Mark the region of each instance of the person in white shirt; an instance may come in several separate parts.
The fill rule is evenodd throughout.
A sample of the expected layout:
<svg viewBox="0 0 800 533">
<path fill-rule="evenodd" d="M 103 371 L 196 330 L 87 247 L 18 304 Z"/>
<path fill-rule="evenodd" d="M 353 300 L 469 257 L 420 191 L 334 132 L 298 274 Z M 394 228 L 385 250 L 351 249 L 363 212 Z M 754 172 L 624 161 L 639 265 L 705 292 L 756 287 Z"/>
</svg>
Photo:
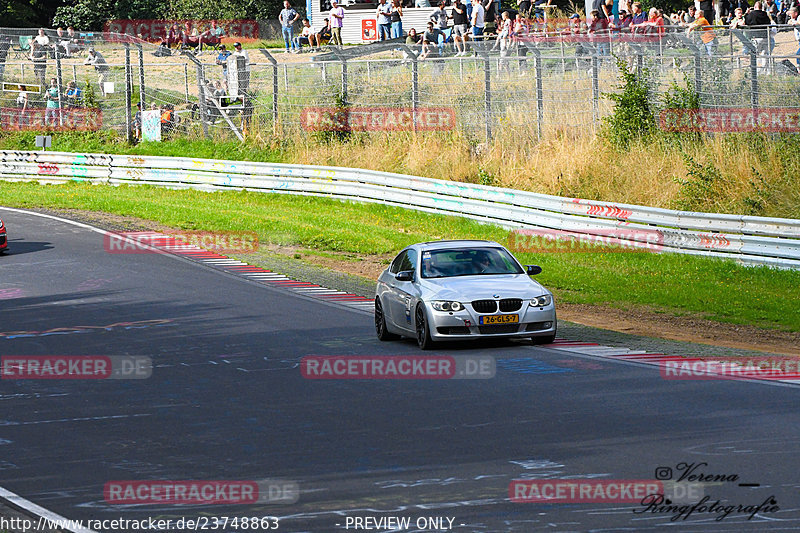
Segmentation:
<svg viewBox="0 0 800 533">
<path fill-rule="evenodd" d="M 380 0 L 376 10 L 376 15 L 379 40 L 382 41 L 389 39 L 391 32 L 391 5 L 385 0 Z"/>
<path fill-rule="evenodd" d="M 49 37 L 45 34 L 45 30 L 41 27 L 38 31 L 38 35 L 35 38 L 35 40 L 39 45 L 44 46 L 48 46 L 50 45 L 50 41 Z"/>
<path fill-rule="evenodd" d="M 485 10 L 480 0 L 472 0 L 473 7 L 472 12 L 472 33 L 474 41 L 481 41 L 485 26 Z"/>
</svg>

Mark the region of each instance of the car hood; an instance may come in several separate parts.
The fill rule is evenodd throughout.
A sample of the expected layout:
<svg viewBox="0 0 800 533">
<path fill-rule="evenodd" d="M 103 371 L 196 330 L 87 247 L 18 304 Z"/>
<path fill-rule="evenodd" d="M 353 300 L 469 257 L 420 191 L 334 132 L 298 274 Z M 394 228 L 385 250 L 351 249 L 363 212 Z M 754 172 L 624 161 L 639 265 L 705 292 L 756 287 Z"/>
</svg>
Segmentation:
<svg viewBox="0 0 800 533">
<path fill-rule="evenodd" d="M 456 300 L 464 302 L 479 299 L 495 299 L 497 294 L 501 298 L 529 298 L 550 293 L 545 288 L 525 274 L 504 274 L 502 275 L 483 275 L 461 276 L 445 278 L 430 278 L 422 279 L 421 288 L 423 288 L 427 298 Z"/>
</svg>

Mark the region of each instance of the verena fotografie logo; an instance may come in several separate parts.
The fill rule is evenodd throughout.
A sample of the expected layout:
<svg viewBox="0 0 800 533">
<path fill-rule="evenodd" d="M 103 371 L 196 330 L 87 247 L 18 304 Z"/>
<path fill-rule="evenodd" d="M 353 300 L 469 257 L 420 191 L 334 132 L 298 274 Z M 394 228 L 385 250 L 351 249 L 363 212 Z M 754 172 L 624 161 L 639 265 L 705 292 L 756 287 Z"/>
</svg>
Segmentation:
<svg viewBox="0 0 800 533">
<path fill-rule="evenodd" d="M 800 379 L 800 358 L 788 357 L 760 357 L 756 358 L 738 357 L 720 357 L 716 358 L 677 358 L 659 361 L 661 377 L 667 380 L 704 380 L 727 379 Z"/>
<path fill-rule="evenodd" d="M 154 232 L 105 232 L 103 245 L 106 252 L 114 254 L 133 254 L 164 253 L 185 250 L 189 247 L 195 247 L 219 253 L 232 254 L 252 253 L 258 251 L 258 237 L 255 232 L 247 231 L 184 231 L 165 234 Z"/>
<path fill-rule="evenodd" d="M 664 487 L 662 482 L 654 480 L 608 480 L 586 479 L 539 479 L 535 480 L 513 480 L 509 485 L 509 497 L 513 503 L 638 503 L 648 496 L 656 494 L 664 495 Z"/>
<path fill-rule="evenodd" d="M 592 229 L 590 233 L 580 233 L 544 228 L 514 230 L 508 234 L 508 248 L 514 252 L 525 253 L 609 253 L 632 252 L 660 252 L 663 248 L 664 234 L 658 230 L 621 228 L 607 229 Z"/>
<path fill-rule="evenodd" d="M 152 480 L 142 481 L 125 480 L 123 481 L 109 481 L 104 486 L 104 501 L 113 504 L 161 504 L 184 505 L 209 504 L 289 504 L 297 502 L 299 498 L 299 486 L 296 482 L 281 480 L 260 480 L 256 481 L 234 480 L 217 481 L 207 480 Z"/>
<path fill-rule="evenodd" d="M 422 107 L 417 109 L 404 107 L 307 107 L 302 110 L 300 118 L 302 127 L 309 131 L 448 131 L 455 129 L 455 112 L 452 108 L 444 107 Z"/>
<path fill-rule="evenodd" d="M 307 356 L 302 358 L 300 367 L 303 377 L 310 379 L 485 379 L 494 378 L 497 364 L 492 356 Z"/>
<path fill-rule="evenodd" d="M 800 110 L 793 108 L 726 108 L 704 109 L 677 109 L 671 108 L 660 111 L 659 120 L 661 129 L 670 132 L 714 132 L 719 133 L 736 132 L 800 133 Z"/>
<path fill-rule="evenodd" d="M 145 379 L 152 375 L 152 362 L 150 357 L 142 356 L 68 356 L 52 355 L 50 356 L 1 356 L 0 361 L 0 374 L 3 379 Z"/>
</svg>

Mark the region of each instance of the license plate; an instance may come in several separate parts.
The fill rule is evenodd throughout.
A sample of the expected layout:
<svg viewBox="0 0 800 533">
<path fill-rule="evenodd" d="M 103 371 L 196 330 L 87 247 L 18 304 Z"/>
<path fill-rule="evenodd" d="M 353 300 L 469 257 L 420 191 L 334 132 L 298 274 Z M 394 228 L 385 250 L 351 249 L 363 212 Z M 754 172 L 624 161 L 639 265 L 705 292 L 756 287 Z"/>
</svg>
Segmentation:
<svg viewBox="0 0 800 533">
<path fill-rule="evenodd" d="M 497 315 L 483 316 L 479 317 L 479 325 L 484 325 L 500 324 L 519 323 L 519 315 L 515 314 L 508 314 L 506 315 Z"/>
</svg>

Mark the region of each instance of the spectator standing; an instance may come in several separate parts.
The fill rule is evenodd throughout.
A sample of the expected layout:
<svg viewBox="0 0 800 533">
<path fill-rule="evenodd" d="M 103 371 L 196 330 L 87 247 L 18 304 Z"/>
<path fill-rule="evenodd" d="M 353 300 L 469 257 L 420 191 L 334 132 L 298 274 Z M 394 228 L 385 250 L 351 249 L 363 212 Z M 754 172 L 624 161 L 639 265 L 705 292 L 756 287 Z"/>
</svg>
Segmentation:
<svg viewBox="0 0 800 533">
<path fill-rule="evenodd" d="M 45 94 L 46 103 L 45 118 L 45 126 L 55 126 L 59 125 L 60 119 L 60 107 L 61 109 L 60 95 L 56 78 L 52 78 L 50 85 Z"/>
<path fill-rule="evenodd" d="M 746 25 L 742 9 L 737 7 L 734 11 L 734 16 L 729 25 L 729 29 L 742 29 L 746 27 Z"/>
<path fill-rule="evenodd" d="M 713 57 L 716 50 L 716 39 L 714 31 L 702 12 L 700 13 L 698 18 L 688 26 L 687 32 L 701 31 L 701 38 L 707 53 L 711 57 Z"/>
<path fill-rule="evenodd" d="M 758 54 L 766 53 L 769 43 L 770 37 L 768 27 L 772 24 L 768 14 L 762 10 L 762 3 L 759 1 L 754 4 L 753 9 L 748 12 L 745 16 L 745 23 L 747 27 L 751 29 L 750 33 L 756 47 Z"/>
<path fill-rule="evenodd" d="M 391 29 L 391 36 L 393 39 L 403 37 L 402 18 L 403 14 L 402 9 L 402 4 L 401 0 L 392 0 L 392 6 L 390 11 Z"/>
<path fill-rule="evenodd" d="M 293 24 L 300 18 L 298 13 L 290 4 L 289 0 L 284 0 L 283 5 L 284 7 L 279 14 L 278 18 L 281 24 L 283 37 L 285 45 L 285 49 L 284 53 L 290 53 L 290 48 L 294 48 L 293 37 Z"/>
<path fill-rule="evenodd" d="M 331 36 L 330 43 L 332 45 L 342 46 L 343 44 L 341 34 L 343 25 L 344 9 L 340 6 L 338 4 L 337 0 L 331 0 L 332 9 L 330 11 Z"/>
<path fill-rule="evenodd" d="M 41 46 L 46 47 L 50 45 L 50 41 L 49 37 L 45 33 L 44 28 L 39 28 L 37 36 L 34 38 L 35 42 Z"/>
<path fill-rule="evenodd" d="M 70 109 L 81 107 L 82 103 L 82 91 L 77 85 L 75 81 L 69 81 L 67 89 L 65 96 L 66 96 L 67 108 Z"/>
<path fill-rule="evenodd" d="M 497 41 L 499 44 L 500 55 L 499 70 L 503 70 L 510 71 L 507 58 L 509 49 L 511 42 L 511 35 L 513 28 L 513 24 L 508 11 L 504 11 L 501 17 Z"/>
<path fill-rule="evenodd" d="M 597 56 L 604 56 L 609 54 L 609 44 L 607 36 L 605 34 L 607 27 L 607 19 L 603 18 L 599 10 L 593 9 L 590 13 L 590 19 L 587 25 L 587 32 L 591 37 L 591 41 L 597 46 Z"/>
<path fill-rule="evenodd" d="M 800 69 L 800 11 L 795 5 L 789 9 L 788 13 L 789 17 L 786 23 L 793 27 L 794 37 L 798 46 L 798 48 L 795 54 L 797 56 L 796 63 Z"/>
<path fill-rule="evenodd" d="M 631 26 L 635 28 L 637 26 L 647 22 L 647 15 L 643 12 L 641 2 L 634 2 L 632 5 Z"/>
<path fill-rule="evenodd" d="M 451 16 L 453 20 L 453 28 L 452 33 L 455 46 L 457 51 L 456 56 L 466 55 L 466 39 L 468 34 L 469 20 L 466 11 L 466 6 L 459 0 L 455 0 Z"/>
<path fill-rule="evenodd" d="M 448 15 L 445 7 L 447 3 L 443 0 L 438 3 L 438 9 L 431 14 L 430 19 L 433 23 L 435 27 L 443 32 L 448 28 Z"/>
<path fill-rule="evenodd" d="M 694 5 L 693 5 L 688 8 L 687 12 L 683 15 L 682 20 L 682 26 L 688 26 L 696 21 L 697 15 L 696 9 Z"/>
<path fill-rule="evenodd" d="M 29 55 L 29 59 L 33 62 L 34 75 L 40 87 L 40 91 L 44 92 L 47 87 L 46 81 L 47 59 L 47 50 L 45 45 L 42 45 L 35 41 L 32 41 Z"/>
<path fill-rule="evenodd" d="M 87 59 L 84 61 L 84 65 L 93 65 L 98 76 L 98 82 L 100 86 L 101 95 L 105 96 L 105 85 L 110 68 L 102 54 L 93 48 L 89 48 Z"/>
<path fill-rule="evenodd" d="M 28 118 L 27 113 L 29 100 L 28 99 L 28 93 L 24 89 L 26 87 L 22 87 L 23 90 L 20 91 L 16 99 L 17 107 L 19 111 L 18 120 L 18 125 L 21 127 L 28 125 Z"/>
<path fill-rule="evenodd" d="M 499 15 L 498 0 L 484 0 L 483 6 L 484 8 L 484 13 L 485 31 L 496 32 L 498 23 Z"/>
<path fill-rule="evenodd" d="M 386 0 L 380 0 L 376 10 L 376 19 L 377 23 L 379 40 L 384 41 L 390 38 L 391 30 L 391 5 L 388 4 Z"/>
<path fill-rule="evenodd" d="M 215 61 L 217 65 L 221 65 L 223 78 L 227 79 L 228 71 L 228 58 L 231 54 L 231 52 L 227 50 L 226 45 L 222 44 L 224 45 L 220 45 L 220 50 L 218 55 Z"/>
<path fill-rule="evenodd" d="M 764 0 L 763 10 L 767 13 L 773 23 L 777 25 L 777 18 L 779 10 L 774 0 Z"/>
<path fill-rule="evenodd" d="M 471 18 L 472 30 L 472 36 L 474 41 L 482 41 L 485 25 L 485 9 L 479 0 L 472 0 L 472 14 Z"/>
</svg>

